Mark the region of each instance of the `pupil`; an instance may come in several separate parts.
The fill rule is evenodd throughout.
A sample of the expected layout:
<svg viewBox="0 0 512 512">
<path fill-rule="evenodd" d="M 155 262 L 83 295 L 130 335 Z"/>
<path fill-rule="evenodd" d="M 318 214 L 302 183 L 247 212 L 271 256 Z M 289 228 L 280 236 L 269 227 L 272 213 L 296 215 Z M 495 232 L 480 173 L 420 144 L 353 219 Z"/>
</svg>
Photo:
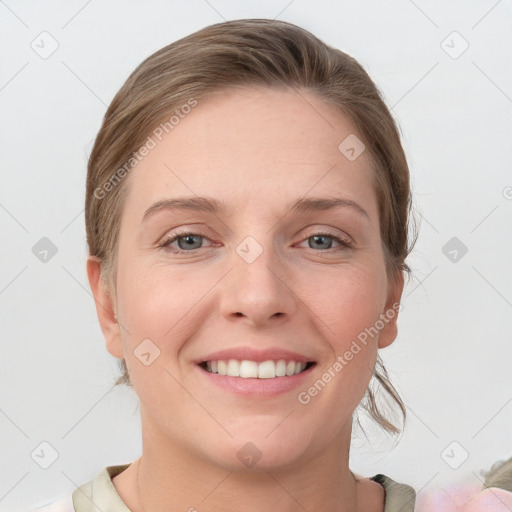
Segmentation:
<svg viewBox="0 0 512 512">
<path fill-rule="evenodd" d="M 324 239 L 328 239 L 331 237 L 326 237 L 322 235 L 317 235 L 313 236 L 313 238 L 315 240 L 315 244 L 319 239 L 321 244 L 323 238 L 324 242 L 326 240 Z M 327 242 L 327 247 L 325 248 L 330 248 L 331 243 Z"/>
<path fill-rule="evenodd" d="M 179 245 L 181 249 L 183 249 L 181 241 L 182 242 L 183 240 L 187 241 L 185 243 L 185 248 L 190 248 L 193 244 L 194 246 L 194 238 L 199 239 L 200 237 L 196 235 L 188 235 L 181 237 L 178 242 L 178 246 Z M 200 241 L 199 244 L 197 245 L 200 245 Z"/>
</svg>

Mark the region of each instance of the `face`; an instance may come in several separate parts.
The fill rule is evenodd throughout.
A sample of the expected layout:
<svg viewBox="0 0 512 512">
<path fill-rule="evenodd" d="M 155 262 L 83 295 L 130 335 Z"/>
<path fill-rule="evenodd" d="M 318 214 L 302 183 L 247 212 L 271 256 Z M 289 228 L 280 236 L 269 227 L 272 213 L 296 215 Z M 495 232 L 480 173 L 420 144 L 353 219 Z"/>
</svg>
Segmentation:
<svg viewBox="0 0 512 512">
<path fill-rule="evenodd" d="M 246 89 L 219 93 L 201 101 L 131 172 L 121 222 L 118 251 L 117 295 L 112 306 L 120 325 L 101 319 L 109 351 L 116 357 L 125 358 L 136 393 L 140 398 L 144 440 L 172 450 L 179 449 L 227 469 L 244 468 L 244 455 L 257 455 L 261 469 L 308 461 L 329 446 L 344 442 L 350 434 L 351 416 L 365 392 L 373 370 L 378 348 L 390 344 L 396 336 L 396 304 L 402 289 L 387 279 L 379 227 L 378 209 L 368 151 L 350 160 L 337 148 L 346 137 L 358 133 L 346 117 L 308 91 Z M 232 376 L 240 369 L 251 378 Z"/>
</svg>

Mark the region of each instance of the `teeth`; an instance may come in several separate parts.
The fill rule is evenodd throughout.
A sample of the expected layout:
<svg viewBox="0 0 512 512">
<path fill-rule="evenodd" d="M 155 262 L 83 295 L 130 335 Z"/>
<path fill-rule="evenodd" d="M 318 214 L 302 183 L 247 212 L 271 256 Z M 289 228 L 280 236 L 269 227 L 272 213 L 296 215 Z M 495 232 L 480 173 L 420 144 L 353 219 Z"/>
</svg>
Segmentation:
<svg viewBox="0 0 512 512">
<path fill-rule="evenodd" d="M 234 373 L 228 373 L 228 376 L 238 376 L 242 378 L 258 378 L 258 364 L 254 362 L 246 360 L 239 362 L 235 360 L 231 360 L 229 361 L 238 368 L 238 372 Z"/>
<path fill-rule="evenodd" d="M 276 377 L 276 363 L 271 360 L 260 363 L 259 365 L 253 365 L 257 367 L 257 377 L 261 379 L 264 378 L 272 378 Z M 299 367 L 300 369 L 300 364 Z"/>
<path fill-rule="evenodd" d="M 227 364 L 226 375 L 230 376 L 234 376 L 236 377 L 240 376 L 240 363 L 236 360 L 231 360 L 233 359 L 229 360 Z"/>
<path fill-rule="evenodd" d="M 226 375 L 227 373 L 227 366 L 226 361 L 220 360 L 218 362 L 218 374 L 222 375 Z"/>
<path fill-rule="evenodd" d="M 282 360 L 278 360 L 275 366 L 275 369 L 276 367 L 275 373 L 277 377 L 281 377 L 286 376 L 287 372 L 287 366 L 286 361 Z"/>
<path fill-rule="evenodd" d="M 278 361 L 269 360 L 259 363 L 254 361 L 246 360 L 239 361 L 234 359 L 227 360 L 209 361 L 206 364 L 207 371 L 233 377 L 248 378 L 258 378 L 262 379 L 289 376 L 301 373 L 305 368 L 307 363 L 301 363 L 293 361 L 278 360 Z"/>
</svg>

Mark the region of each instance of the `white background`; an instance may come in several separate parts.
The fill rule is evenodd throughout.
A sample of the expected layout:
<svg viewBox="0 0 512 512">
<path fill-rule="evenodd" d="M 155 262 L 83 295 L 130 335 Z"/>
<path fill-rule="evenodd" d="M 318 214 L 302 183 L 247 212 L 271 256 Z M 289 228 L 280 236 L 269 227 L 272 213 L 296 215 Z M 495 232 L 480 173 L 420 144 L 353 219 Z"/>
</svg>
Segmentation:
<svg viewBox="0 0 512 512">
<path fill-rule="evenodd" d="M 1 347 L 0 368 L 0 510 L 19 510 L 71 493 L 77 486 L 91 479 L 104 466 L 132 462 L 141 450 L 138 400 L 127 388 L 111 388 L 118 374 L 117 361 L 106 351 L 85 274 L 86 247 L 83 209 L 87 157 L 107 106 L 130 72 L 148 55 L 183 36 L 214 23 L 237 18 L 276 18 L 300 25 L 326 42 L 356 57 L 378 85 L 400 126 L 411 170 L 417 217 L 421 220 L 419 241 L 409 262 L 416 276 L 405 289 L 397 342 L 380 353 L 408 409 L 408 423 L 399 443 L 370 427 L 370 443 L 356 431 L 351 452 L 351 470 L 369 477 L 381 472 L 418 490 L 478 477 L 495 462 L 512 456 L 512 201 L 511 140 L 512 115 L 512 1 L 451 1 L 260 1 L 193 0 L 188 2 L 140 1 L 103 1 L 33 2 L 8 0 L 0 2 L 0 49 L 1 167 L 0 212 L 1 243 L 0 304 Z M 54 447 L 59 457 L 48 469 L 42 469 L 30 456 L 44 440 Z M 45 30 L 59 43 L 56 51 L 44 60 L 30 46 Z M 454 263 L 443 254 L 442 248 L 454 235 L 468 247 L 468 253 Z M 44 264 L 31 250 L 43 236 L 54 242 L 59 252 Z M 448 452 L 453 466 L 467 451 L 469 458 L 457 469 L 452 469 L 440 454 L 454 441 Z M 470 45 L 459 57 L 453 58 L 463 48 L 464 40 Z"/>
</svg>

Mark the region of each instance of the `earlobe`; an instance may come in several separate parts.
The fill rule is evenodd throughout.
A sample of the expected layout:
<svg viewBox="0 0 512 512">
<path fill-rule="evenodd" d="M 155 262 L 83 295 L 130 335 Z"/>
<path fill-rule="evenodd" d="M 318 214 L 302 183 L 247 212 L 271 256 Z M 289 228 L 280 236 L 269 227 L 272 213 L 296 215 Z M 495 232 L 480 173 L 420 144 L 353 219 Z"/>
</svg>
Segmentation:
<svg viewBox="0 0 512 512">
<path fill-rule="evenodd" d="M 402 271 L 398 270 L 392 282 L 390 283 L 388 296 L 384 311 L 381 316 L 384 325 L 379 334 L 378 348 L 384 348 L 392 344 L 396 338 L 398 333 L 397 322 L 399 310 L 400 302 L 404 286 L 404 276 Z"/>
<path fill-rule="evenodd" d="M 111 355 L 120 359 L 124 357 L 121 340 L 119 325 L 117 321 L 114 300 L 109 294 L 101 277 L 101 263 L 98 257 L 92 256 L 88 256 L 87 261 L 87 271 L 89 283 L 93 294 L 97 313 L 101 329 L 105 339 L 107 349 Z"/>
</svg>

